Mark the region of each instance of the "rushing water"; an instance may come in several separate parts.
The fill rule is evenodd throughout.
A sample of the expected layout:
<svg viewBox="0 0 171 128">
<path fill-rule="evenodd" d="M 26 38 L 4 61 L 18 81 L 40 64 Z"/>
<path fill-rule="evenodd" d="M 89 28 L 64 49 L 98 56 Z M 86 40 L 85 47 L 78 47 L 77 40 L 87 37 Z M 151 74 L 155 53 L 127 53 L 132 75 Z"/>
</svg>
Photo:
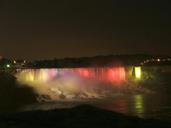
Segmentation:
<svg viewBox="0 0 171 128">
<path fill-rule="evenodd" d="M 122 113 L 127 115 L 131 115 L 140 117 L 145 118 L 155 118 L 165 120 L 171 120 L 171 91 L 169 91 L 171 82 L 170 75 L 162 76 L 160 80 L 156 77 L 156 80 L 147 80 L 141 81 L 141 67 L 134 68 L 116 67 L 107 67 L 105 68 L 91 68 L 57 69 L 34 69 L 18 70 L 16 76 L 19 82 L 33 88 L 37 94 L 39 94 L 38 100 L 40 103 L 33 105 L 27 107 L 27 109 L 49 109 L 70 107 L 81 104 L 90 104 L 106 109 Z M 150 76 L 149 79 L 153 75 L 147 75 L 147 73 L 144 73 L 145 77 Z M 137 74 L 135 73 L 137 69 Z M 167 77 L 167 79 L 164 78 Z"/>
<path fill-rule="evenodd" d="M 40 95 L 48 96 L 49 97 L 51 101 L 58 101 L 62 99 L 69 99 L 90 98 L 98 98 L 112 94 L 112 90 L 116 87 L 122 86 L 126 81 L 126 72 L 124 67 L 115 67 L 111 68 L 86 68 L 64 69 L 28 69 L 20 71 L 16 75 L 18 79 L 19 82 L 27 85 L 30 86 Z"/>
</svg>

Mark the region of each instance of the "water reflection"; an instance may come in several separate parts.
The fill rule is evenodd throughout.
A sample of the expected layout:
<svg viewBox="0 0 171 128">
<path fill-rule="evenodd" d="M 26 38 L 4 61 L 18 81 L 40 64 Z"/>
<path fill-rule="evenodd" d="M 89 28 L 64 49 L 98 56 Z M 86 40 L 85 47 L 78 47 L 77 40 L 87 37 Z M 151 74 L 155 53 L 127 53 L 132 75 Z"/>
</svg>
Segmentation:
<svg viewBox="0 0 171 128">
<path fill-rule="evenodd" d="M 130 110 L 129 107 L 130 107 L 129 100 L 124 96 L 120 96 L 115 98 L 111 101 L 109 101 L 105 103 L 100 104 L 96 105 L 101 108 L 110 110 L 121 113 L 126 114 L 128 114 Z"/>
<path fill-rule="evenodd" d="M 143 119 L 144 115 L 144 110 L 145 112 L 144 107 L 144 97 L 141 95 L 135 95 L 134 98 L 134 105 L 135 109 L 134 109 L 137 116 L 142 117 Z"/>
<path fill-rule="evenodd" d="M 115 97 L 112 101 L 109 101 L 105 103 L 100 104 L 96 105 L 102 108 L 110 110 L 121 113 L 128 115 L 137 116 L 141 118 L 144 118 L 145 116 L 145 111 L 144 100 L 144 96 L 142 95 L 123 95 Z"/>
</svg>

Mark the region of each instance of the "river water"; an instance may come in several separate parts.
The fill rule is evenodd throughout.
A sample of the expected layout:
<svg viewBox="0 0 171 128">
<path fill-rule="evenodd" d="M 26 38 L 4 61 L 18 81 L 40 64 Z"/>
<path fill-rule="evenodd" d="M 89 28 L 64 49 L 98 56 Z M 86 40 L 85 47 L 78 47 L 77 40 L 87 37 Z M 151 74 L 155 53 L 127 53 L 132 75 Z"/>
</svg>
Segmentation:
<svg viewBox="0 0 171 128">
<path fill-rule="evenodd" d="M 102 108 L 125 114 L 126 115 L 137 116 L 141 118 L 151 118 L 163 120 L 167 121 L 171 121 L 171 105 L 170 96 L 162 95 L 146 95 L 139 94 L 135 95 L 130 95 L 118 97 L 112 100 L 114 101 L 107 103 L 97 105 L 101 108 Z"/>
</svg>

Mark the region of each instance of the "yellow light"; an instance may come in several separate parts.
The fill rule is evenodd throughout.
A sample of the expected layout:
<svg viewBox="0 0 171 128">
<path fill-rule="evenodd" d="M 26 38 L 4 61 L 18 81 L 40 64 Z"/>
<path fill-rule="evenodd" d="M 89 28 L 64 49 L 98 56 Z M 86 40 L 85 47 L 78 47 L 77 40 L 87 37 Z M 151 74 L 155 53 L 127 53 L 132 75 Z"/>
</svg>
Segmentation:
<svg viewBox="0 0 171 128">
<path fill-rule="evenodd" d="M 135 77 L 138 79 L 142 78 L 141 77 L 142 72 L 141 71 L 141 67 L 135 67 Z"/>
<path fill-rule="evenodd" d="M 17 63 L 14 59 L 13 63 L 16 64 Z"/>
<path fill-rule="evenodd" d="M 34 77 L 33 74 L 30 73 L 26 76 L 28 81 L 33 82 L 34 81 Z"/>
<path fill-rule="evenodd" d="M 144 100 L 142 95 L 135 95 L 134 98 L 135 107 L 135 111 L 139 117 L 143 117 L 144 111 Z"/>
</svg>

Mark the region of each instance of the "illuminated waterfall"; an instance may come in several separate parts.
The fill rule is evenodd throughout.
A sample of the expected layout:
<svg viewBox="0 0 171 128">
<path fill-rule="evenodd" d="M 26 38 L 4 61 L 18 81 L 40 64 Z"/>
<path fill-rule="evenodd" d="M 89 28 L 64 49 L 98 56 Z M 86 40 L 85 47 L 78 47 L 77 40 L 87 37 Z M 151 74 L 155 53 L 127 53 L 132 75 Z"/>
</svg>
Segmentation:
<svg viewBox="0 0 171 128">
<path fill-rule="evenodd" d="M 136 67 L 134 68 L 135 72 L 134 70 L 135 76 L 136 79 L 141 79 L 142 71 L 141 72 L 141 67 Z"/>
<path fill-rule="evenodd" d="M 104 68 L 74 68 L 54 69 L 26 69 L 19 72 L 15 75 L 20 83 L 33 87 L 38 94 L 43 95 L 47 95 L 52 99 L 58 99 L 61 97 L 65 98 L 84 97 L 98 97 L 99 95 L 103 95 L 104 91 L 106 93 L 111 90 L 112 87 L 124 84 L 126 80 L 126 75 L 125 68 L 123 67 L 108 67 Z"/>
</svg>

